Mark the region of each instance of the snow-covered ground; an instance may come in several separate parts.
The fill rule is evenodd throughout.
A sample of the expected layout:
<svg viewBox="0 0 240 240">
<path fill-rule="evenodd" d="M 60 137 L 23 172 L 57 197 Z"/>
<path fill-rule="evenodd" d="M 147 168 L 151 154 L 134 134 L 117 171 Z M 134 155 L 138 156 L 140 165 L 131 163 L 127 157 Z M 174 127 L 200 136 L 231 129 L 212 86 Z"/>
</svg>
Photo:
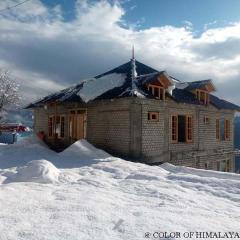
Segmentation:
<svg viewBox="0 0 240 240">
<path fill-rule="evenodd" d="M 48 149 L 33 137 L 14 145 L 0 145 L 0 240 L 30 239 L 35 240 L 86 239 L 113 240 L 117 239 L 132 240 L 146 239 L 144 233 L 165 232 L 192 232 L 208 231 L 219 232 L 240 231 L 240 175 L 192 169 L 165 164 L 160 167 L 129 162 L 111 156 L 103 151 L 95 148 L 84 140 L 77 142 L 62 153 L 55 153 Z M 151 234 L 150 239 L 156 239 Z"/>
</svg>

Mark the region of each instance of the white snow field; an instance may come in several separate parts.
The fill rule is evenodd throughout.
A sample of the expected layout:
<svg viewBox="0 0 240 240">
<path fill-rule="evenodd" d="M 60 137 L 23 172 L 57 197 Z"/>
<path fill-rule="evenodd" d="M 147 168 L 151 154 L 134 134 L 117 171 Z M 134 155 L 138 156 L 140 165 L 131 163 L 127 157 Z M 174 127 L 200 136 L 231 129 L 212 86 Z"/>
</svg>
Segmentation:
<svg viewBox="0 0 240 240">
<path fill-rule="evenodd" d="M 149 239 L 180 239 L 178 238 L 154 238 L 152 234 L 156 232 L 206 232 L 235 232 L 240 231 L 240 175 L 200 170 L 166 164 L 159 166 L 148 166 L 143 164 L 130 162 L 113 157 L 105 152 L 95 148 L 84 140 L 77 142 L 61 153 L 56 153 L 50 150 L 33 137 L 14 145 L 0 145 L 0 240 L 16 240 L 21 239 L 30 240 L 86 240 L 90 239 L 109 240 L 121 239 L 126 240 L 145 239 L 145 233 L 150 232 Z"/>
</svg>

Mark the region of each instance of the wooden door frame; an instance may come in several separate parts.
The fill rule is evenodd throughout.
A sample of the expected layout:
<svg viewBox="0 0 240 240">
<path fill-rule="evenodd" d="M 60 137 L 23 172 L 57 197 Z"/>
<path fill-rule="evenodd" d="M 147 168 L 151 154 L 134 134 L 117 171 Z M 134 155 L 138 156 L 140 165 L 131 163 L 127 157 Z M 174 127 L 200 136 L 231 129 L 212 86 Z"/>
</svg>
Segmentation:
<svg viewBox="0 0 240 240">
<path fill-rule="evenodd" d="M 69 139 L 75 140 L 84 139 L 86 138 L 86 131 L 85 131 L 87 115 L 87 109 L 79 108 L 72 108 L 74 109 L 69 109 L 68 118 L 68 129 Z M 83 138 L 80 138 L 78 139 L 78 133 L 74 131 L 78 131 L 79 125 L 78 127 L 78 123 L 77 116 L 81 116 L 79 115 L 83 116 L 82 123 L 83 121 L 82 128 Z M 73 122 L 72 127 L 72 136 L 70 136 L 70 121 L 71 117 Z M 82 113 L 77 113 L 77 111 L 85 111 Z M 70 113 L 74 111 L 76 113 L 72 114 L 74 113 Z"/>
</svg>

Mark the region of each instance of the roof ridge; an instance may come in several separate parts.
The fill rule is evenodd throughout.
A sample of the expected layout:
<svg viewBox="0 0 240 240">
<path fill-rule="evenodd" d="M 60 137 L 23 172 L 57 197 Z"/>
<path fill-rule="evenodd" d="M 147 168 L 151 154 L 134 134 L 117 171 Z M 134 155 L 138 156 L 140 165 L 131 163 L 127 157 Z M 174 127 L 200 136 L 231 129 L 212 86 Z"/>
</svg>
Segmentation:
<svg viewBox="0 0 240 240">
<path fill-rule="evenodd" d="M 206 79 L 202 80 L 191 81 L 188 83 L 195 83 L 199 82 L 212 81 L 212 79 Z"/>
</svg>

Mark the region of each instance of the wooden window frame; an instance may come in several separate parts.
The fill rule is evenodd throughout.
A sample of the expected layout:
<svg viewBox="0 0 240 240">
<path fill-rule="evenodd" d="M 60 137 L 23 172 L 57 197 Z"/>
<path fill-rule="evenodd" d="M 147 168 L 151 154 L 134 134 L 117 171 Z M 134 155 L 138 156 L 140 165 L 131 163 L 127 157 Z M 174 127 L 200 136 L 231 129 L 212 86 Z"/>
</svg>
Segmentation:
<svg viewBox="0 0 240 240">
<path fill-rule="evenodd" d="M 192 143 L 193 141 L 193 116 L 191 115 L 186 115 L 186 128 L 185 126 L 186 130 L 186 142 L 188 143 Z"/>
<path fill-rule="evenodd" d="M 226 172 L 231 172 L 231 166 L 229 158 L 227 161 L 226 159 Z"/>
<path fill-rule="evenodd" d="M 230 159 L 224 159 L 226 160 L 221 160 L 217 161 L 217 171 L 226 172 L 231 172 L 231 163 Z M 224 167 L 223 165 L 224 163 Z"/>
<path fill-rule="evenodd" d="M 221 141 L 230 141 L 231 139 L 231 123 L 229 119 L 224 119 L 224 137 L 225 138 L 221 139 L 221 132 L 220 119 L 216 119 L 216 140 Z"/>
<path fill-rule="evenodd" d="M 148 85 L 148 90 L 151 91 L 153 96 L 158 99 L 161 100 L 165 101 L 165 91 L 164 87 L 159 86 L 151 84 Z M 155 90 L 159 91 L 158 92 L 157 97 L 155 94 Z"/>
<path fill-rule="evenodd" d="M 60 138 L 64 138 L 65 136 L 65 116 L 61 115 L 63 116 L 60 116 Z"/>
<path fill-rule="evenodd" d="M 229 119 L 225 119 L 224 122 L 224 140 L 226 141 L 230 141 L 230 120 Z"/>
<path fill-rule="evenodd" d="M 174 143 L 178 143 L 178 115 L 171 115 L 171 142 Z"/>
<path fill-rule="evenodd" d="M 53 117 L 52 115 L 48 117 L 48 137 L 50 138 L 54 136 L 54 115 Z"/>
<path fill-rule="evenodd" d="M 69 110 L 68 115 L 68 137 L 71 139 L 76 139 L 76 134 L 77 124 L 76 119 L 74 122 L 74 116 L 81 115 L 85 116 L 84 117 L 83 124 L 83 139 L 85 139 L 87 135 L 86 123 L 87 121 L 87 109 L 83 108 L 73 108 Z M 70 121 L 71 123 L 71 128 L 70 125 Z"/>
<path fill-rule="evenodd" d="M 159 112 L 148 112 L 148 121 L 155 122 L 159 122 Z M 153 116 L 156 116 L 156 118 L 153 118 Z"/>
<path fill-rule="evenodd" d="M 210 100 L 209 96 L 209 92 L 204 90 L 201 90 L 197 89 L 196 91 L 196 95 L 197 99 L 205 105 L 208 105 Z M 204 96 L 203 98 L 205 99 L 202 99 L 202 93 Z"/>
<path fill-rule="evenodd" d="M 181 114 L 174 114 L 172 115 L 171 116 L 171 142 L 173 143 L 177 143 L 184 144 L 193 143 L 194 135 L 194 127 L 193 129 L 194 124 L 193 120 L 193 116 L 191 115 L 185 114 L 187 115 Z M 185 142 L 179 142 L 178 139 L 179 139 L 178 132 L 178 116 L 181 115 L 185 116 Z"/>
<path fill-rule="evenodd" d="M 207 170 L 209 169 L 209 162 L 205 162 L 204 165 L 204 169 Z"/>
<path fill-rule="evenodd" d="M 73 128 L 74 130 L 73 121 L 73 116 L 72 115 L 74 114 L 70 114 L 68 117 L 68 128 L 69 134 L 68 132 L 69 138 L 73 138 Z"/>
<path fill-rule="evenodd" d="M 61 134 L 62 128 L 62 119 L 64 119 L 64 125 L 65 123 L 65 115 L 61 114 L 56 114 L 58 115 L 49 115 L 48 120 L 48 137 L 51 138 L 57 137 L 56 136 L 56 123 L 58 116 L 60 120 L 60 133 L 58 137 L 56 138 L 63 139 L 65 136 L 65 124 L 64 127 L 63 133 L 64 133 L 63 137 Z M 49 132 L 50 134 L 49 128 L 50 128 L 49 124 L 51 118 L 52 120 L 52 133 L 50 136 Z"/>
<path fill-rule="evenodd" d="M 203 121 L 205 125 L 209 125 L 210 123 L 210 118 L 208 116 L 204 116 L 204 117 Z"/>
</svg>

